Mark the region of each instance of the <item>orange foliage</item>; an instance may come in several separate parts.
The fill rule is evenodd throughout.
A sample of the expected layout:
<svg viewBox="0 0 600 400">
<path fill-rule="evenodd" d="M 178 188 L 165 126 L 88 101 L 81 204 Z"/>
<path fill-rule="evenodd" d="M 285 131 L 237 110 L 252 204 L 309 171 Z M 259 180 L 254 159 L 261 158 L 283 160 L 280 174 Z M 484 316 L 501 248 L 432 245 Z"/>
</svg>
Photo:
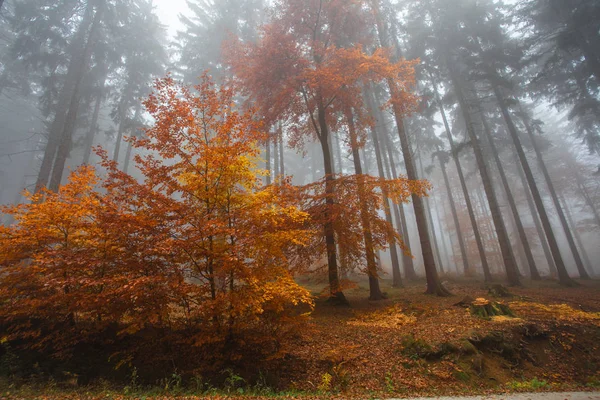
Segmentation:
<svg viewBox="0 0 600 400">
<path fill-rule="evenodd" d="M 334 188 L 333 195 L 334 202 L 333 206 L 327 206 L 324 199 L 328 197 L 326 190 L 326 183 L 324 179 L 307 185 L 301 188 L 303 209 L 311 216 L 311 221 L 315 235 L 308 246 L 298 249 L 304 259 L 309 259 L 313 262 L 318 262 L 325 252 L 325 241 L 318 228 L 328 221 L 333 223 L 340 255 L 341 268 L 350 271 L 368 272 L 365 267 L 365 258 L 366 250 L 365 246 L 361 210 L 366 211 L 373 239 L 374 250 L 386 250 L 391 236 L 404 252 L 410 253 L 410 249 L 406 247 L 399 233 L 386 221 L 381 212 L 384 206 L 383 192 L 387 193 L 394 202 L 408 202 L 412 193 L 425 196 L 431 185 L 426 181 L 413 181 L 403 178 L 392 180 L 383 180 L 379 178 L 361 174 L 359 184 L 359 175 L 338 175 L 332 184 Z M 328 208 L 329 213 L 325 212 Z"/>
<path fill-rule="evenodd" d="M 282 0 L 277 3 L 273 21 L 263 28 L 263 33 L 258 43 L 230 43 L 225 54 L 239 84 L 268 123 L 284 120 L 289 125 L 292 145 L 301 146 L 305 138 L 322 135 L 318 122 L 318 113 L 324 113 L 330 131 L 334 131 L 341 127 L 343 120 L 339 115 L 349 108 L 354 110 L 358 124 L 367 125 L 372 122 L 366 116 L 362 95 L 363 84 L 379 83 L 391 78 L 399 92 L 392 102 L 407 113 L 416 106 L 416 98 L 410 90 L 415 84 L 414 63 L 404 60 L 394 63 L 390 61 L 390 51 L 378 48 L 372 55 L 362 50 L 370 41 L 370 33 L 359 29 L 374 24 L 366 8 L 366 2 L 358 0 Z"/>
<path fill-rule="evenodd" d="M 312 299 L 309 293 L 295 283 L 289 267 L 303 268 L 303 260 L 294 256 L 296 249 L 307 244 L 312 234 L 306 227 L 309 215 L 299 209 L 297 191 L 285 182 L 279 187 L 261 188 L 256 167 L 258 152 L 256 143 L 264 134 L 252 113 L 240 114 L 234 107 L 233 92 L 226 88 L 216 89 L 207 76 L 195 90 L 175 84 L 171 78 L 158 80 L 155 92 L 144 102 L 156 124 L 146 131 L 146 138 L 130 138 L 134 146 L 143 150 L 135 161 L 144 178 L 140 182 L 119 170 L 102 149 L 98 151 L 108 172 L 101 194 L 93 190 L 98 181 L 92 168 L 84 166 L 70 176 L 70 182 L 54 193 L 48 191 L 29 196 L 30 204 L 4 208 L 4 212 L 14 215 L 16 224 L 0 229 L 0 305 L 0 325 L 9 327 L 13 338 L 39 337 L 34 343 L 42 348 L 51 343 L 55 349 L 67 349 L 111 327 L 118 326 L 118 335 L 137 335 L 150 329 L 170 332 L 169 345 L 185 344 L 193 349 L 212 349 L 211 354 L 221 354 L 214 346 L 225 343 L 231 348 L 240 338 L 247 346 L 258 341 L 266 352 L 279 350 L 277 342 L 301 315 L 296 306 L 304 304 L 303 310 L 311 310 Z"/>
</svg>

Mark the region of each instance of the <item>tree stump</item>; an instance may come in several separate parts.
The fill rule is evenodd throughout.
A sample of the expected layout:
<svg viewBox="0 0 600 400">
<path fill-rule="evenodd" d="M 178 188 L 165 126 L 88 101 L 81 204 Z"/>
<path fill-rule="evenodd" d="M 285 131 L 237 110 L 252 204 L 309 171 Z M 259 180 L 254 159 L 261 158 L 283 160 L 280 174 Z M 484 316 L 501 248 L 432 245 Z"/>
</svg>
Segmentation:
<svg viewBox="0 0 600 400">
<path fill-rule="evenodd" d="M 505 316 L 514 317 L 514 315 L 508 306 L 504 304 L 496 302 L 492 302 L 484 298 L 478 298 L 470 304 L 470 308 L 471 314 L 477 316 L 481 318 L 487 319 L 496 316 Z"/>
</svg>

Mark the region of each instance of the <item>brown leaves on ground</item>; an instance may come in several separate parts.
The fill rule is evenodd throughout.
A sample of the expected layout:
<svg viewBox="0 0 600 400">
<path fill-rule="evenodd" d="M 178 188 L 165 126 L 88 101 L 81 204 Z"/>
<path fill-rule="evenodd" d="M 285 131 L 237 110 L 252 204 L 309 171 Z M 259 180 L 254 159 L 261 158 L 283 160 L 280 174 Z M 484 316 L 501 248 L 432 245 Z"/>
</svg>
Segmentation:
<svg viewBox="0 0 600 400">
<path fill-rule="evenodd" d="M 304 390 L 316 390 L 324 374 L 332 375 L 332 389 L 341 391 L 348 396 L 375 392 L 404 395 L 430 395 L 444 393 L 484 392 L 501 390 L 510 382 L 526 378 L 542 377 L 552 384 L 570 385 L 581 381 L 586 374 L 593 375 L 594 371 L 585 371 L 584 362 L 575 357 L 586 358 L 586 362 L 596 358 L 598 353 L 574 354 L 567 356 L 562 353 L 600 335 L 600 331 L 587 329 L 599 326 L 598 287 L 584 287 L 573 291 L 546 282 L 544 290 L 521 288 L 513 290 L 518 300 L 509 303 L 517 318 L 498 318 L 486 320 L 471 315 L 469 309 L 453 306 L 457 299 L 469 294 L 474 297 L 495 301 L 480 283 L 454 284 L 452 290 L 456 297 L 442 298 L 424 295 L 421 285 L 398 289 L 386 288 L 391 299 L 380 302 L 367 302 L 367 289 L 358 288 L 347 293 L 354 308 L 341 310 L 319 304 L 312 318 L 313 329 L 307 334 L 301 336 L 282 372 L 291 387 Z M 532 323 L 539 324 L 541 330 L 550 332 L 548 346 L 539 349 L 540 354 L 555 352 L 553 357 L 537 356 L 538 348 L 523 350 L 536 364 L 525 359 L 520 365 L 511 364 L 500 356 L 477 349 L 467 341 L 471 338 L 479 339 L 496 334 L 518 342 L 514 332 L 529 328 Z M 425 347 L 421 353 L 407 351 L 407 345 L 413 346 L 413 341 L 419 346 Z M 581 333 L 570 335 L 565 330 L 582 328 L 590 337 L 582 337 Z M 551 304 L 550 298 L 566 299 L 568 295 L 568 304 Z M 573 365 L 568 368 L 560 365 L 573 357 Z M 479 362 L 482 370 L 479 374 L 473 369 Z M 561 371 L 559 378 L 553 378 L 557 370 Z M 554 344 L 565 344 L 555 350 Z"/>
</svg>

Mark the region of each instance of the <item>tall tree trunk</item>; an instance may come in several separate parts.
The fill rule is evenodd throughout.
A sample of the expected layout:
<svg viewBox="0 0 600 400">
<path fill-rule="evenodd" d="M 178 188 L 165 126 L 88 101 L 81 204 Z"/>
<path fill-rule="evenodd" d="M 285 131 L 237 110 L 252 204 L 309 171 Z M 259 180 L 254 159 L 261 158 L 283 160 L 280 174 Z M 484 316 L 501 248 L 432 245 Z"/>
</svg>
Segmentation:
<svg viewBox="0 0 600 400">
<path fill-rule="evenodd" d="M 103 99 L 104 93 L 104 83 L 102 83 L 102 87 L 98 89 L 98 92 L 96 96 L 94 109 L 89 129 L 86 135 L 84 145 L 84 154 L 82 164 L 87 165 L 89 164 L 94 140 L 94 138 L 98 130 L 98 124 L 99 114 L 101 107 Z"/>
<path fill-rule="evenodd" d="M 449 200 L 450 208 L 454 223 L 464 268 L 463 270 L 466 276 L 470 271 L 469 262 L 463 235 L 457 213 L 456 209 L 456 205 L 453 198 L 452 191 L 446 169 L 446 165 L 442 159 L 438 157 L 439 162 L 443 177 L 446 188 L 447 194 Z M 471 213 L 472 211 L 472 205 L 471 207 Z"/>
<path fill-rule="evenodd" d="M 318 138 L 322 148 L 325 174 L 325 187 L 326 201 L 324 231 L 328 264 L 328 273 L 330 288 L 330 302 L 346 306 L 348 302 L 341 289 L 338 271 L 336 252 L 336 248 L 335 233 L 333 223 L 331 219 L 331 210 L 335 204 L 334 197 L 334 184 L 335 178 L 333 172 L 333 166 L 329 142 L 330 133 L 327 124 L 324 104 L 322 98 L 319 98 L 317 107 L 318 115 L 318 123 L 319 129 L 318 134 Z"/>
<path fill-rule="evenodd" d="M 395 239 L 389 236 L 388 240 L 392 265 L 392 271 L 393 287 L 402 287 L 402 281 L 400 272 L 398 252 Z M 370 130 L 376 157 L 378 172 L 381 180 L 385 179 L 384 160 L 381 149 L 378 132 L 375 126 L 371 126 Z M 389 224 L 393 224 L 390 202 L 389 196 L 385 187 L 382 187 L 382 193 L 385 201 L 383 202 L 386 221 Z M 365 88 L 364 94 L 368 109 L 371 115 L 375 115 L 375 107 L 371 90 L 370 88 Z"/>
<path fill-rule="evenodd" d="M 276 129 L 273 135 L 273 155 L 274 161 L 273 159 L 274 173 L 274 181 L 277 182 L 279 178 L 280 174 L 280 166 L 279 147 L 278 132 Z"/>
<path fill-rule="evenodd" d="M 380 300 L 384 299 L 379 283 L 376 258 L 375 259 L 374 244 L 369 218 L 368 204 L 365 198 L 365 190 L 364 177 L 360 160 L 358 140 L 354 122 L 354 118 L 351 110 L 346 110 L 345 115 L 348 125 L 353 161 L 357 183 L 358 196 L 360 205 L 360 210 L 362 227 L 365 246 L 365 252 L 370 293 L 369 300 Z"/>
<path fill-rule="evenodd" d="M 465 120 L 467 129 L 474 152 L 491 213 L 499 243 L 507 277 L 509 284 L 514 285 L 520 285 L 519 276 L 513 254 L 511 250 L 511 246 L 495 192 L 482 150 L 480 146 L 479 139 L 476 132 L 476 128 L 471 116 L 471 111 L 463 92 L 462 86 L 459 82 L 458 74 L 455 70 L 451 60 L 447 59 L 447 66 L 450 73 L 452 82 Z"/>
<path fill-rule="evenodd" d="M 385 120 L 380 109 L 376 106 L 374 118 L 377 124 L 380 128 L 381 136 L 383 137 L 382 144 L 387 151 L 387 158 L 384 158 L 384 165 L 392 171 L 387 171 L 387 176 L 397 180 L 398 176 L 395 164 L 395 158 L 393 152 L 393 148 Z M 403 203 L 393 203 L 392 205 L 395 219 L 398 227 L 398 231 L 402 230 L 402 236 L 404 243 L 408 249 L 411 249 L 410 235 L 408 229 L 407 221 Z M 414 267 L 413 257 L 406 252 L 402 252 L 402 261 L 404 273 L 407 280 L 416 280 L 417 276 Z M 378 96 L 375 94 L 375 105 L 380 103 Z"/>
<path fill-rule="evenodd" d="M 271 185 L 272 181 L 271 170 L 271 153 L 270 148 L 271 150 L 270 139 L 270 135 L 267 135 L 267 137 L 265 145 L 265 168 L 267 172 L 266 179 L 266 183 L 267 185 Z M 311 157 L 314 161 L 314 151 Z M 313 180 L 313 181 L 317 181 L 316 180 L 313 175 Z M 314 175 L 314 169 L 316 168 L 313 168 L 313 173 Z"/>
<path fill-rule="evenodd" d="M 506 124 L 525 174 L 528 184 L 530 188 L 547 237 L 548 241 L 558 272 L 560 284 L 572 286 L 576 284 L 569 276 L 559 249 L 558 243 L 556 239 L 540 193 L 535 180 L 524 151 L 518 134 L 516 128 L 508 111 L 508 107 L 498 87 L 494 84 L 493 86 L 494 94 L 497 100 Z"/>
<path fill-rule="evenodd" d="M 436 234 L 431 211 L 431 207 L 429 201 L 429 197 L 425 197 L 425 209 L 427 213 L 427 218 L 433 244 L 434 254 L 437 259 L 437 264 L 440 268 L 440 272 L 444 273 L 444 270 L 439 250 L 439 247 Z M 425 174 L 422 162 L 421 152 L 419 147 L 417 144 L 417 150 L 419 165 L 419 172 L 420 176 L 425 176 Z"/>
<path fill-rule="evenodd" d="M 137 123 L 141 115 L 142 107 L 142 103 L 138 102 L 134 116 L 133 120 L 134 124 L 131 129 L 133 136 L 138 137 L 138 131 L 139 127 Z M 128 142 L 123 168 L 123 172 L 127 173 L 130 165 L 133 143 L 130 139 Z"/>
<path fill-rule="evenodd" d="M 550 275 L 557 276 L 557 269 L 553 259 L 552 254 L 549 248 L 548 242 L 541 223 L 526 179 L 522 167 L 516 154 L 514 154 L 514 164 L 521 181 L 522 186 L 532 218 L 534 222 L 549 269 Z"/>
<path fill-rule="evenodd" d="M 451 294 L 441 283 L 439 279 L 435 263 L 423 200 L 422 198 L 415 194 L 411 194 L 420 242 L 426 276 L 427 285 L 426 294 L 436 294 L 442 296 L 447 296 Z M 394 103 L 393 110 L 408 178 L 411 180 L 418 180 L 418 178 L 407 135 L 405 131 L 402 111 L 398 105 Z M 382 21 L 379 12 L 379 0 L 373 0 L 374 10 L 380 41 L 383 47 L 387 47 L 387 39 L 384 34 Z M 399 90 L 395 83 L 392 79 L 388 79 L 387 82 L 392 98 L 399 98 Z"/>
<path fill-rule="evenodd" d="M 507 178 L 490 128 L 485 116 L 482 108 L 480 106 L 479 110 L 484 128 L 484 134 L 486 138 L 497 167 L 506 196 L 508 202 L 513 215 L 520 242 L 524 251 L 530 274 L 531 280 L 540 280 L 541 277 L 537 268 L 535 262 L 523 224 L 521 220 L 519 211 L 511 191 L 510 184 Z"/>
<path fill-rule="evenodd" d="M 61 183 L 65 165 L 72 147 L 72 139 L 75 129 L 77 121 L 77 117 L 79 106 L 79 83 L 78 83 L 75 90 L 69 110 L 67 114 L 67 118 L 65 122 L 64 129 L 53 166 L 49 184 L 49 189 L 56 192 L 59 188 Z"/>
<path fill-rule="evenodd" d="M 588 256 L 575 222 L 574 222 L 570 208 L 563 195 L 561 193 L 560 197 L 566 216 L 574 237 L 584 261 L 586 266 L 588 270 L 593 271 L 592 265 Z"/>
<path fill-rule="evenodd" d="M 343 174 L 343 162 L 342 157 L 341 144 L 339 138 L 339 134 L 335 134 L 333 139 L 335 140 L 335 148 L 338 164 L 337 170 L 339 174 Z"/>
<path fill-rule="evenodd" d="M 88 2 L 82 21 L 74 38 L 70 49 L 72 54 L 67 71 L 64 84 L 60 92 L 54 114 L 54 118 L 50 128 L 48 139 L 37 179 L 35 191 L 37 192 L 43 187 L 47 186 L 58 148 L 61 142 L 68 111 L 78 83 L 82 80 L 91 55 L 87 50 L 86 40 L 92 24 L 93 10 L 92 2 Z"/>
<path fill-rule="evenodd" d="M 440 110 L 450 146 L 450 151 L 454 161 L 465 201 L 466 208 L 470 219 L 484 274 L 484 279 L 491 282 L 492 278 L 489 266 L 481 236 L 473 208 L 472 202 L 469 193 L 460 161 L 459 155 L 455 145 L 446 114 L 437 89 L 437 85 L 434 80 L 434 87 L 436 99 Z M 470 262 L 468 257 L 464 259 L 465 275 L 469 275 L 471 272 Z M 455 224 L 457 224 L 459 220 L 455 219 Z"/>
<path fill-rule="evenodd" d="M 576 171 L 576 176 L 578 188 L 581 195 L 592 213 L 595 222 L 598 228 L 600 228 L 600 215 L 597 209 L 585 186 L 585 184 L 578 171 Z"/>
<path fill-rule="evenodd" d="M 536 139 L 525 112 L 523 112 L 523 121 L 527 132 L 530 138 L 538 161 L 539 167 L 543 174 L 551 197 L 576 264 L 581 279 L 589 279 L 589 275 L 586 271 L 570 230 L 552 181 L 543 159 L 543 156 L 537 144 Z M 549 242 L 552 250 L 554 245 L 552 241 L 556 242 L 550 224 L 549 220 L 545 212 L 537 186 L 533 180 L 533 175 L 530 169 L 524 154 L 516 128 L 508 111 L 508 108 L 502 94 L 497 86 L 494 86 L 494 92 L 512 136 L 527 177 L 534 196 L 534 201 L 538 195 L 539 201 L 543 210 L 544 216 L 538 205 L 538 210 L 542 219 L 542 223 L 544 223 L 544 218 L 548 219 L 548 228 L 544 225 L 546 232 L 550 232 Z M 554 259 L 558 269 L 559 279 L 562 284 L 569 285 L 573 285 L 573 281 L 569 279 L 564 278 L 565 273 L 569 277 L 556 243 L 556 255 L 554 250 L 553 253 Z"/>
<path fill-rule="evenodd" d="M 283 134 L 283 130 L 281 122 L 280 121 L 278 129 L 279 145 L 279 152 L 280 168 L 280 172 L 281 176 L 285 176 L 285 168 L 284 155 Z"/>
</svg>

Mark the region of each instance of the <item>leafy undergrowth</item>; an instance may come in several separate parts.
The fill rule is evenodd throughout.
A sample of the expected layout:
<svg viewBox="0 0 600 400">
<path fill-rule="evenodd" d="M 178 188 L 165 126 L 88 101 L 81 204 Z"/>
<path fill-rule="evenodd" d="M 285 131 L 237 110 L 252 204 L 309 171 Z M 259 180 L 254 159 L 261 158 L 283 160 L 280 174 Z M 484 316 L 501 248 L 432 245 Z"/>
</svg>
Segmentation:
<svg viewBox="0 0 600 400">
<path fill-rule="evenodd" d="M 1 381 L 0 395 L 9 398 L 171 398 L 228 397 L 267 398 L 271 397 L 294 398 L 370 398 L 528 391 L 590 390 L 600 388 L 600 284 L 587 282 L 575 289 L 563 288 L 552 282 L 536 283 L 524 288 L 510 288 L 513 297 L 494 298 L 481 283 L 464 281 L 460 283 L 447 283 L 454 296 L 445 298 L 423 295 L 424 285 L 420 283 L 397 289 L 383 283 L 389 299 L 379 302 L 369 302 L 365 283 L 347 292 L 352 308 L 332 307 L 320 299 L 307 327 L 298 332 L 285 358 L 226 371 L 224 379 L 218 389 L 196 376 L 192 377 L 173 375 L 149 387 L 137 384 L 133 373 L 130 385 L 115 387 L 102 383 L 84 387 L 46 384 L 42 387 L 29 385 L 17 385 L 9 380 Z M 485 299 L 508 308 L 515 317 L 505 315 L 484 318 L 458 303 L 467 296 L 478 300 Z M 313 283 L 303 283 L 316 293 L 321 289 Z"/>
</svg>

